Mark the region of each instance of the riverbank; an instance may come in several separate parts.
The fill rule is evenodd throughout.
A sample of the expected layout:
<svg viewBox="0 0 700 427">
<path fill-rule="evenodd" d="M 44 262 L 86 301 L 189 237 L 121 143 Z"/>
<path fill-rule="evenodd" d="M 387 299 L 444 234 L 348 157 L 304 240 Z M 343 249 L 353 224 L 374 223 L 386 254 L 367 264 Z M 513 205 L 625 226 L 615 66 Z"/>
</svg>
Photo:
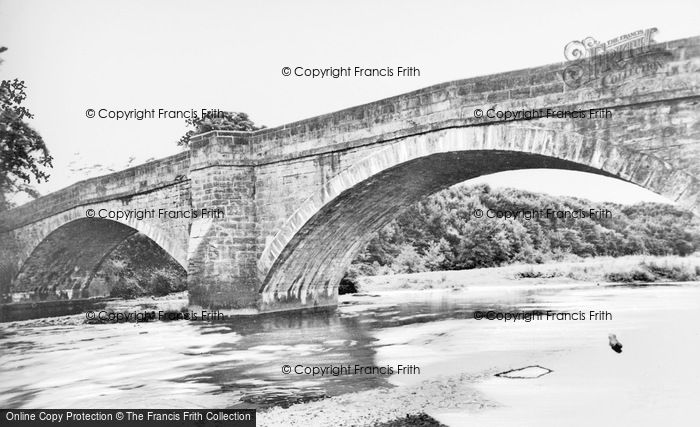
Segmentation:
<svg viewBox="0 0 700 427">
<path fill-rule="evenodd" d="M 98 310 L 111 313 L 124 312 L 162 311 L 167 312 L 179 312 L 186 311 L 189 304 L 188 291 L 184 291 L 162 296 L 144 296 L 131 299 L 110 299 L 100 300 L 99 308 L 94 307 L 90 307 L 90 310 Z M 84 310 L 78 314 L 75 314 L 19 320 L 4 323 L 11 327 L 19 326 L 24 327 L 81 325 L 87 323 L 101 323 L 94 320 L 88 319 L 86 315 L 88 310 Z"/>
<path fill-rule="evenodd" d="M 608 257 L 597 257 L 565 262 L 553 262 L 545 264 L 520 264 L 500 267 L 466 270 L 444 271 L 360 277 L 356 278 L 358 295 L 386 291 L 399 290 L 462 289 L 472 286 L 503 286 L 512 285 L 535 286 L 547 284 L 566 284 L 635 283 L 650 283 L 700 281 L 700 252 L 687 257 L 669 256 L 628 256 L 616 258 Z M 107 299 L 99 309 L 109 312 L 129 312 L 153 310 L 171 312 L 186 311 L 188 306 L 188 292 L 184 291 L 163 296 L 145 296 L 129 299 Z M 85 313 L 80 314 L 40 318 L 20 321 L 22 325 L 31 326 L 54 325 L 70 325 L 90 323 L 85 317 Z M 358 301 L 353 299 L 345 301 L 341 299 L 340 304 L 349 304 Z"/>
<path fill-rule="evenodd" d="M 497 405 L 484 397 L 475 387 L 476 383 L 485 379 L 487 374 L 476 375 L 464 373 L 456 376 L 444 376 L 423 381 L 418 384 L 393 388 L 383 388 L 341 395 L 318 401 L 295 405 L 288 408 L 274 408 L 258 413 L 257 426 L 371 426 L 403 419 L 409 415 L 416 418 L 417 423 L 425 421 L 415 415 L 443 411 L 454 411 L 477 412 Z M 394 425 L 427 425 L 402 423 Z"/>
<path fill-rule="evenodd" d="M 616 258 L 608 257 L 585 258 L 577 261 L 555 262 L 544 264 L 518 264 L 502 267 L 463 270 L 357 277 L 358 292 L 364 293 L 390 290 L 459 289 L 472 285 L 491 286 L 520 284 L 533 286 L 551 283 L 569 284 L 576 283 L 632 283 L 636 282 L 649 283 L 700 281 L 700 253 L 688 257 L 668 256 L 628 256 Z"/>
</svg>

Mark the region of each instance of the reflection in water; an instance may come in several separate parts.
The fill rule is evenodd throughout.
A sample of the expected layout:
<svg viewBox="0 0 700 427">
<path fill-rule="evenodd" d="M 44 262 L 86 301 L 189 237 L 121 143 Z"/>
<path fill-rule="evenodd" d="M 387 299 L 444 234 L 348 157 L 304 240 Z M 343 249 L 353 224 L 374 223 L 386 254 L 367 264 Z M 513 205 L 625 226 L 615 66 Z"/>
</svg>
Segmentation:
<svg viewBox="0 0 700 427">
<path fill-rule="evenodd" d="M 400 356 L 420 358 L 419 353 L 401 354 L 406 342 L 396 337 L 421 325 L 434 326 L 434 336 L 452 349 L 442 355 L 453 360 L 475 360 L 498 347 L 499 351 L 514 345 L 511 341 L 494 344 L 495 322 L 473 321 L 474 310 L 516 311 L 550 309 L 556 310 L 577 309 L 587 305 L 614 302 L 618 310 L 645 310 L 640 304 L 650 304 L 658 297 L 668 297 L 670 287 L 631 288 L 560 285 L 556 286 L 480 288 L 474 287 L 461 291 L 388 292 L 380 297 L 347 297 L 337 312 L 271 315 L 208 323 L 187 321 L 31 327 L 0 324 L 0 349 L 3 363 L 0 369 L 0 406 L 21 408 L 198 407 L 262 407 L 282 405 L 390 385 L 388 377 L 377 375 L 354 375 L 317 377 L 282 373 L 283 365 L 327 366 L 338 365 L 382 366 Z M 462 370 L 478 366 L 459 364 Z M 432 338 L 421 345 L 431 347 Z"/>
</svg>

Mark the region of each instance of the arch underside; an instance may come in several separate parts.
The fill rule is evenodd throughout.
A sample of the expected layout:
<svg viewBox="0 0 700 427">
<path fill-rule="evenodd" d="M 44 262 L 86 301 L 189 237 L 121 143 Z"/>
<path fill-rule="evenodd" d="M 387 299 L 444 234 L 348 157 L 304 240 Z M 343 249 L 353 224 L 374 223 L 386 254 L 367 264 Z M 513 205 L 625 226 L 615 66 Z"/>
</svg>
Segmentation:
<svg viewBox="0 0 700 427">
<path fill-rule="evenodd" d="M 23 264 L 19 272 L 13 281 L 11 289 L 14 294 L 25 294 L 33 299 L 39 297 L 40 299 L 57 297 L 73 299 L 94 296 L 89 293 L 88 288 L 104 259 L 114 251 L 119 245 L 138 233 L 138 230 L 119 222 L 103 219 L 84 218 L 71 221 L 57 228 L 41 241 Z"/>
<path fill-rule="evenodd" d="M 550 156 L 502 150 L 469 150 L 434 154 L 406 162 L 385 170 L 343 192 L 328 203 L 307 221 L 291 239 L 277 258 L 267 276 L 262 288 L 263 300 L 274 309 L 296 301 L 306 306 L 335 305 L 336 288 L 347 267 L 373 235 L 401 213 L 403 209 L 424 197 L 458 183 L 484 175 L 511 170 L 538 168 L 564 169 L 593 173 L 606 176 L 615 176 L 596 168 Z"/>
</svg>

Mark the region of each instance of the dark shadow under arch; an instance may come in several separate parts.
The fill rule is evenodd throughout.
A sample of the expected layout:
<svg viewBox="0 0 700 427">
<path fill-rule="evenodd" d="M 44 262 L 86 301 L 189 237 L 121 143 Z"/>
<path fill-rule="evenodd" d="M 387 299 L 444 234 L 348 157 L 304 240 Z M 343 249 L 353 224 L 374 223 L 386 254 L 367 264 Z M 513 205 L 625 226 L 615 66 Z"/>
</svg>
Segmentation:
<svg viewBox="0 0 700 427">
<path fill-rule="evenodd" d="M 116 221 L 93 218 L 81 218 L 67 223 L 57 228 L 38 244 L 24 263 L 12 283 L 11 290 L 13 294 L 24 293 L 34 299 L 45 299 L 62 298 L 75 299 L 93 296 L 87 289 L 103 261 L 121 244 L 131 237 L 137 234 L 138 230 Z"/>
</svg>

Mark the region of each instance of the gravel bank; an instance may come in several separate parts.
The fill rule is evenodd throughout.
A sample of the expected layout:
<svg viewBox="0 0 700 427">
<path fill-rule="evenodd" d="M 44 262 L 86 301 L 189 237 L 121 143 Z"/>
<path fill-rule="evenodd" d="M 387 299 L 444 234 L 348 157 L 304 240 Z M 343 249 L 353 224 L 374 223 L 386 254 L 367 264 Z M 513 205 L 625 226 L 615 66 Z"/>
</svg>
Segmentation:
<svg viewBox="0 0 700 427">
<path fill-rule="evenodd" d="M 492 373 L 486 373 L 481 375 L 462 374 L 457 376 L 433 378 L 411 386 L 402 386 L 394 388 L 384 388 L 337 396 L 322 400 L 294 405 L 286 409 L 276 407 L 258 413 L 258 426 L 371 426 L 404 418 L 409 415 L 429 414 L 433 410 L 457 409 L 471 411 L 477 411 L 497 405 L 487 400 L 474 388 L 474 384 Z"/>
</svg>

